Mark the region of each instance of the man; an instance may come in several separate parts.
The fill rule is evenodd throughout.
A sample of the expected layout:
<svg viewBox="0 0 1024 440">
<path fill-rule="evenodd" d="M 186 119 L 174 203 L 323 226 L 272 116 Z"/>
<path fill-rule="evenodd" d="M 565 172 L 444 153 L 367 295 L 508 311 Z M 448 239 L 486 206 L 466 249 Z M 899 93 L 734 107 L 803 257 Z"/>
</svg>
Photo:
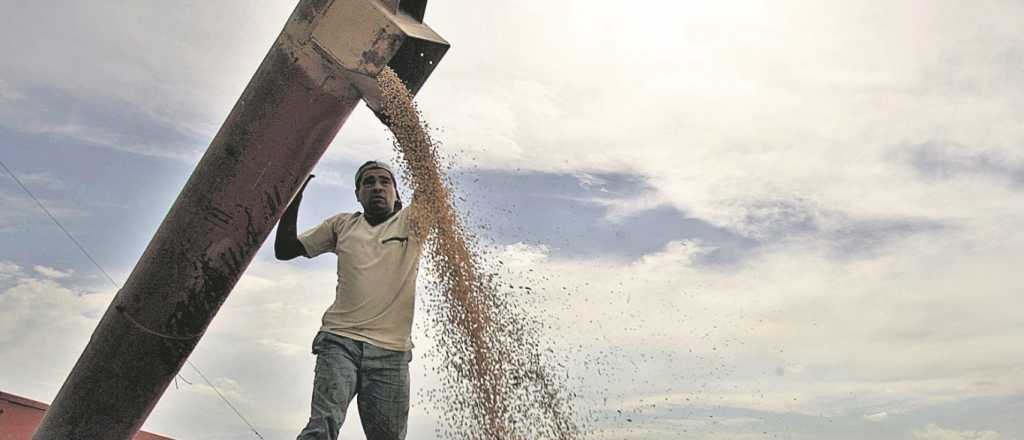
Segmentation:
<svg viewBox="0 0 1024 440">
<path fill-rule="evenodd" d="M 397 183 L 392 169 L 382 162 L 368 161 L 359 168 L 355 177 L 355 194 L 364 212 L 338 214 L 300 235 L 296 235 L 297 211 L 308 179 L 285 212 L 278 227 L 274 252 L 279 260 L 289 260 L 300 255 L 310 258 L 329 252 L 337 254 L 338 282 L 335 301 L 324 314 L 321 327 L 313 342 L 313 353 L 317 355 L 310 420 L 297 439 L 337 439 L 349 403 L 355 395 L 366 440 L 399 440 L 405 438 L 409 405 L 409 381 L 408 364 L 412 357 L 411 327 L 413 318 L 415 285 L 422 245 L 410 233 L 409 208 L 403 210 L 397 191 Z"/>
</svg>

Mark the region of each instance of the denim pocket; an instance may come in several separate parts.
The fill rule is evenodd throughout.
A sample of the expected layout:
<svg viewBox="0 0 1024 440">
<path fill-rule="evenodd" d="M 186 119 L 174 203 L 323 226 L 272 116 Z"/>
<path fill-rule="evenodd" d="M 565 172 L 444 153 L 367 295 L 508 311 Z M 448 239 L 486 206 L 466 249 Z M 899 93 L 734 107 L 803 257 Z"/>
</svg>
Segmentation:
<svg viewBox="0 0 1024 440">
<path fill-rule="evenodd" d="M 327 337 L 327 333 L 320 330 L 314 338 L 312 344 L 312 354 L 317 355 L 321 352 L 318 348 L 319 344 Z"/>
</svg>

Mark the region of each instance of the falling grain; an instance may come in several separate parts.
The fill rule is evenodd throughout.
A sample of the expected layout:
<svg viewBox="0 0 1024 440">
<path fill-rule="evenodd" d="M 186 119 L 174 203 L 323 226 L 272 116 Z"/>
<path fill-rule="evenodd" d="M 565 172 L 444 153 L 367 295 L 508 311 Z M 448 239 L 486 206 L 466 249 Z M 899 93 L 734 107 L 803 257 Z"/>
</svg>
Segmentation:
<svg viewBox="0 0 1024 440">
<path fill-rule="evenodd" d="M 414 191 L 413 210 L 410 214 L 414 233 L 425 245 L 425 261 L 430 281 L 424 290 L 428 331 L 435 340 L 443 391 L 432 395 L 444 410 L 441 416 L 445 425 L 440 432 L 446 438 L 474 440 L 575 440 L 582 437 L 566 387 L 559 382 L 540 351 L 541 325 L 529 310 L 500 291 L 497 275 L 464 227 L 464 222 L 453 205 L 453 198 L 438 157 L 437 144 L 432 140 L 406 87 L 389 67 L 377 78 L 382 94 L 381 111 L 392 132 L 405 180 Z"/>
</svg>

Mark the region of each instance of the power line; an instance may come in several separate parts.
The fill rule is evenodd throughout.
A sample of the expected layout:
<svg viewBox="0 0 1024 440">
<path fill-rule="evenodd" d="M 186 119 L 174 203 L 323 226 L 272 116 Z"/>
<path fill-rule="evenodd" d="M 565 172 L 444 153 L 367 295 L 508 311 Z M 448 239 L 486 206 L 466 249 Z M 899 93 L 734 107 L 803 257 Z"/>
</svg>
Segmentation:
<svg viewBox="0 0 1024 440">
<path fill-rule="evenodd" d="M 57 219 L 6 165 L 1 159 L 0 165 L 13 179 L 18 185 L 39 207 L 53 222 L 76 246 L 87 258 L 106 278 L 115 288 L 120 289 L 121 287 L 84 247 Z M 258 438 L 266 440 L 256 429 L 201 371 L 194 363 L 187 359 L 186 361 L 198 374 L 215 392 L 220 398 L 252 431 Z M 175 383 L 177 387 L 177 378 L 181 378 L 186 384 L 193 385 L 178 373 L 175 379 Z"/>
<path fill-rule="evenodd" d="M 215 392 L 224 402 L 229 408 L 233 410 L 238 417 L 245 423 L 247 424 L 252 431 L 259 439 L 265 439 L 255 428 L 239 411 L 212 383 L 190 360 L 185 360 L 196 372 Z"/>
<path fill-rule="evenodd" d="M 75 245 L 96 267 L 110 282 L 114 286 L 119 289 L 121 287 L 113 279 L 99 264 L 77 239 L 75 239 L 72 235 L 53 215 L 41 202 L 1 160 L 0 165 L 15 181 L 21 188 L 41 209 Z"/>
</svg>

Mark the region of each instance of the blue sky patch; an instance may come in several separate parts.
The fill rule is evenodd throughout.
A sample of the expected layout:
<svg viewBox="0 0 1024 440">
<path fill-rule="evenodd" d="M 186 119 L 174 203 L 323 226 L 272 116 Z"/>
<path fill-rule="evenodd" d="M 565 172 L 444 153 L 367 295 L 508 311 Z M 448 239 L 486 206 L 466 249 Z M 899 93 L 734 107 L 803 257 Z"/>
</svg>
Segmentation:
<svg viewBox="0 0 1024 440">
<path fill-rule="evenodd" d="M 627 174 L 598 174 L 576 175 L 552 173 L 501 171 L 473 171 L 452 176 L 459 194 L 466 199 L 458 204 L 467 208 L 482 234 L 502 244 L 522 242 L 549 246 L 554 256 L 569 257 L 610 256 L 630 260 L 662 250 L 670 241 L 697 240 L 705 246 L 719 249 L 704 257 L 703 261 L 710 264 L 734 261 L 744 251 L 757 246 L 756 241 L 689 215 L 673 207 L 662 205 L 613 220 L 608 218 L 609 208 L 599 203 L 597 199 L 627 200 L 642 197 L 652 190 L 641 177 Z"/>
</svg>

